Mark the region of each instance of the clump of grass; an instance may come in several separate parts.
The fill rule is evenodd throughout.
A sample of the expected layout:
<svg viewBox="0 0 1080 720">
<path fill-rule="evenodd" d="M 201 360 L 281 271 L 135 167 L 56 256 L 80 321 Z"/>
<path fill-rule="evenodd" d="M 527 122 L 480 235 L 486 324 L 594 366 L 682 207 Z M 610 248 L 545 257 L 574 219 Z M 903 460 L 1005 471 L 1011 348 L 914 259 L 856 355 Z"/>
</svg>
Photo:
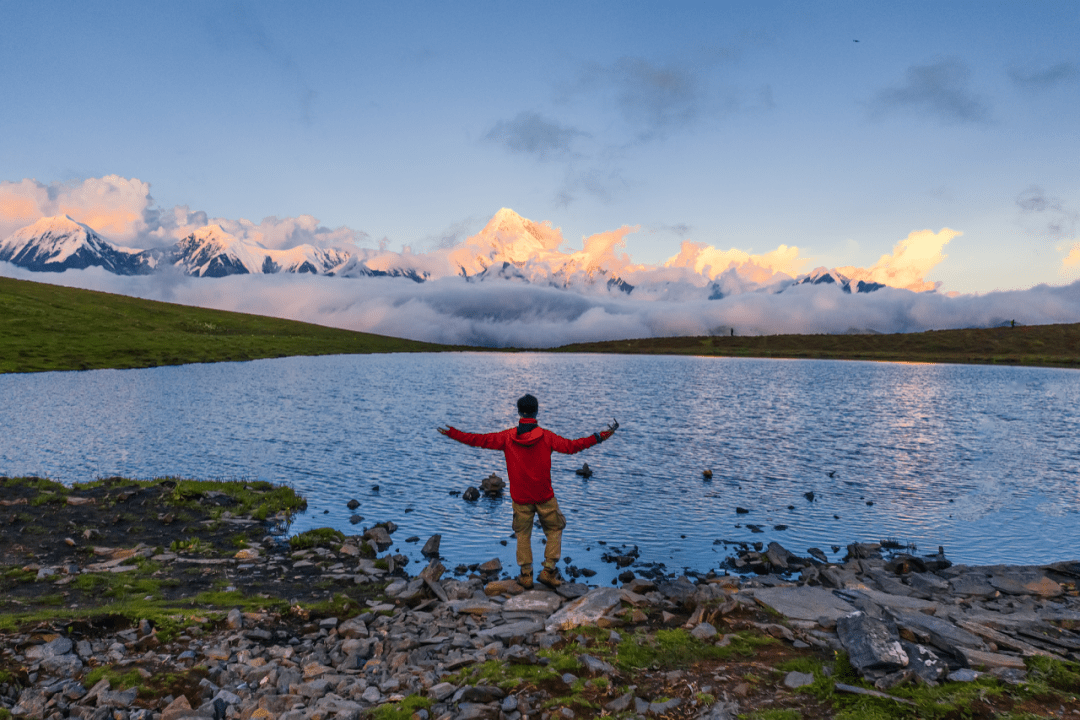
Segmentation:
<svg viewBox="0 0 1080 720">
<path fill-rule="evenodd" d="M 769 709 L 755 711 L 745 715 L 739 715 L 740 719 L 744 718 L 747 720 L 799 720 L 803 717 L 801 713 L 792 709 Z"/>
<path fill-rule="evenodd" d="M 330 547 L 334 545 L 339 545 L 345 540 L 345 535 L 341 532 L 337 530 L 329 528 L 316 528 L 296 535 L 289 539 L 289 545 L 294 550 L 310 549 L 316 547 Z"/>
<path fill-rule="evenodd" d="M 374 720 L 409 720 L 417 711 L 430 709 L 432 703 L 430 699 L 417 695 L 411 695 L 396 703 L 389 703 L 379 706 L 373 710 L 370 716 Z"/>
<path fill-rule="evenodd" d="M 111 687 L 115 690 L 120 690 L 135 687 L 140 687 L 144 680 L 137 670 L 133 669 L 126 672 L 110 667 L 100 666 L 89 671 L 83 678 L 83 682 L 87 687 L 91 687 L 104 678 L 108 678 Z"/>
<path fill-rule="evenodd" d="M 654 666 L 662 668 L 682 667 L 704 660 L 723 660 L 735 655 L 752 656 L 758 647 L 779 642 L 774 638 L 746 633 L 739 633 L 732 638 L 729 645 L 720 647 L 702 642 L 681 628 L 658 630 L 653 638 L 637 634 L 625 637 L 618 645 L 615 661 L 616 665 L 626 671 Z"/>
</svg>

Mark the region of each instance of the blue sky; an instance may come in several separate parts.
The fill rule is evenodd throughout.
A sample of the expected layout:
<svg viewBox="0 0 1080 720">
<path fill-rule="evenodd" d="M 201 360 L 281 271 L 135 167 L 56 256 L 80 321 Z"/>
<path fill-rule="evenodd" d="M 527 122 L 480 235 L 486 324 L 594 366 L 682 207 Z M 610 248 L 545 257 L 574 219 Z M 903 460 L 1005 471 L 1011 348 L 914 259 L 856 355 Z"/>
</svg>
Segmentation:
<svg viewBox="0 0 1080 720">
<path fill-rule="evenodd" d="M 1080 276 L 1080 263 L 1062 263 L 1076 245 L 1080 200 L 1080 6 L 1074 2 L 738 3 L 363 3 L 30 3 L 0 0 L 0 92 L 6 103 L 0 122 L 0 181 L 69 185 L 110 175 L 142 180 L 160 207 L 182 206 L 224 218 L 315 216 L 324 226 L 354 228 L 366 244 L 427 250 L 473 235 L 501 206 L 556 225 L 570 245 L 580 247 L 582 237 L 628 225 L 641 226 L 625 240 L 635 262 L 658 263 L 677 253 L 683 240 L 758 253 L 795 245 L 811 266 L 870 266 L 914 230 L 958 230 L 929 276 L 945 291 L 978 292 L 1071 282 Z"/>
</svg>

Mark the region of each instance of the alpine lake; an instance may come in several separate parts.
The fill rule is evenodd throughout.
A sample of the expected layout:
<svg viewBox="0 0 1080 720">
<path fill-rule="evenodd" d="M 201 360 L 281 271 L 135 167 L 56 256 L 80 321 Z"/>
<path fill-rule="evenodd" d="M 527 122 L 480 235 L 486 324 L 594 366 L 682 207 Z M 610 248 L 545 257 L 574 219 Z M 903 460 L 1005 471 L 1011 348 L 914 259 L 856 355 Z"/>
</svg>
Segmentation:
<svg viewBox="0 0 1080 720">
<path fill-rule="evenodd" d="M 717 569 L 738 544 L 776 541 L 799 555 L 812 546 L 839 560 L 849 542 L 889 540 L 963 564 L 1032 564 L 1074 559 L 1080 554 L 1080 372 L 1062 369 L 824 361 L 527 353 L 450 353 L 305 357 L 146 369 L 0 375 L 0 476 L 40 475 L 67 483 L 105 477 L 263 480 L 290 485 L 308 499 L 308 510 L 294 519 L 289 533 L 327 525 L 353 535 L 380 521 L 396 523 L 393 551 L 421 564 L 420 547 L 431 534 L 442 534 L 441 554 L 447 567 L 499 558 L 507 572 L 516 573 L 509 495 L 469 502 L 459 494 L 494 473 L 506 479 L 503 454 L 464 446 L 435 432 L 445 423 L 469 432 L 493 432 L 516 425 L 515 399 L 528 391 L 540 399 L 539 424 L 570 439 L 591 434 L 617 418 L 621 427 L 610 441 L 574 456 L 553 455 L 553 484 L 567 522 L 562 555 L 574 566 L 596 571 L 590 582 L 609 582 L 620 571 L 601 556 L 637 547 L 640 562 L 670 574 Z M 543 551 L 538 528 L 532 537 L 537 566 Z M 593 472 L 587 479 L 576 472 L 585 462 Z"/>
</svg>

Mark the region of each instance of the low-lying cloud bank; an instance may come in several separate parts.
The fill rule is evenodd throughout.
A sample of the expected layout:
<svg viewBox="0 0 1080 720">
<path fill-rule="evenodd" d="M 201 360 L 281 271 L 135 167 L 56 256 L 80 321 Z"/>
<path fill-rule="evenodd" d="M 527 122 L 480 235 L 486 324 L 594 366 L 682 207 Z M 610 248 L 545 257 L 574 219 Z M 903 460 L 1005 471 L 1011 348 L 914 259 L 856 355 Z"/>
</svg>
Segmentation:
<svg viewBox="0 0 1080 720">
<path fill-rule="evenodd" d="M 846 294 L 834 285 L 796 285 L 778 294 L 750 292 L 713 300 L 657 300 L 616 293 L 591 293 L 513 282 L 477 283 L 453 276 L 420 284 L 401 278 L 352 279 L 305 275 L 237 276 L 215 279 L 190 278 L 175 272 L 149 276 L 115 276 L 98 268 L 54 274 L 32 273 L 0 261 L 0 275 L 204 307 L 290 318 L 324 325 L 441 343 L 496 347 L 552 347 L 577 342 L 633 338 L 736 333 L 740 335 L 866 331 L 893 333 L 934 329 L 997 326 L 1013 320 L 1023 325 L 1080 322 L 1080 281 L 1064 286 L 1039 285 L 1031 289 L 955 296 L 886 288 L 867 294 Z"/>
</svg>

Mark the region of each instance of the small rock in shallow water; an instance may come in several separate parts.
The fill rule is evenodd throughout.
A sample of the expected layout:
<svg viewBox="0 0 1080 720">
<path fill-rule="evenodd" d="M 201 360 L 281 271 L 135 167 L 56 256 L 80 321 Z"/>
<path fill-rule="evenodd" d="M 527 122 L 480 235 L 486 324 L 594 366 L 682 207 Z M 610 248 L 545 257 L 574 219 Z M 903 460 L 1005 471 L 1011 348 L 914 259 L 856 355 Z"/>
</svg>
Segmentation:
<svg viewBox="0 0 1080 720">
<path fill-rule="evenodd" d="M 354 514 L 349 518 L 349 522 L 354 525 L 362 522 L 364 518 L 360 515 Z"/>
<path fill-rule="evenodd" d="M 360 505 L 359 501 L 354 498 L 347 502 L 347 508 L 351 510 L 355 510 Z"/>
<path fill-rule="evenodd" d="M 469 486 L 463 494 L 463 499 L 472 502 L 478 500 L 480 496 L 479 490 L 477 488 Z"/>
</svg>

